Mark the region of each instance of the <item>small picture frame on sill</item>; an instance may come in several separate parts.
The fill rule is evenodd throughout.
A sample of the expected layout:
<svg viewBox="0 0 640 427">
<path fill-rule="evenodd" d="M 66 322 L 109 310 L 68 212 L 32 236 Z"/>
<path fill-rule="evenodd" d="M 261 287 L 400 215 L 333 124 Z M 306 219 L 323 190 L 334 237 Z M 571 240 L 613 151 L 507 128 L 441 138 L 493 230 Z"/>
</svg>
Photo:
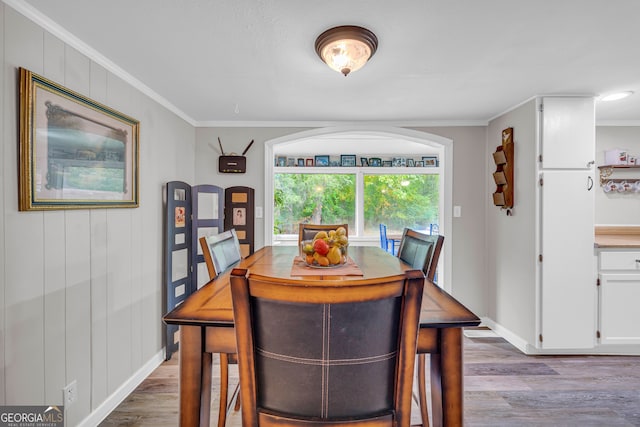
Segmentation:
<svg viewBox="0 0 640 427">
<path fill-rule="evenodd" d="M 305 159 L 303 158 L 298 158 L 297 161 L 297 166 L 300 167 L 304 167 L 305 165 Z"/>
<path fill-rule="evenodd" d="M 363 157 L 360 158 L 361 162 L 361 166 L 364 167 L 369 167 L 369 163 L 367 158 Z"/>
<path fill-rule="evenodd" d="M 424 161 L 420 160 L 421 161 L 416 161 L 416 167 L 424 167 Z"/>
<path fill-rule="evenodd" d="M 406 167 L 406 158 L 400 157 L 395 157 L 394 159 L 393 157 L 392 163 L 393 167 Z"/>
<path fill-rule="evenodd" d="M 344 167 L 355 167 L 356 165 L 356 155 L 341 155 L 341 166 Z"/>
<path fill-rule="evenodd" d="M 415 167 L 415 163 L 414 159 L 407 159 L 407 167 Z"/>
<path fill-rule="evenodd" d="M 390 160 L 386 160 L 382 162 L 382 166 L 385 167 L 392 167 L 392 161 Z"/>
<path fill-rule="evenodd" d="M 296 166 L 296 162 L 295 158 L 287 158 L 287 165 L 288 167 L 292 167 Z"/>
<path fill-rule="evenodd" d="M 329 166 L 329 156 L 327 155 L 316 155 L 315 158 L 315 166 L 320 167 L 325 167 Z"/>
<path fill-rule="evenodd" d="M 277 159 L 277 166 L 280 167 L 285 167 L 286 165 L 286 157 L 282 156 L 278 156 Z"/>
<path fill-rule="evenodd" d="M 380 167 L 382 166 L 382 162 L 381 158 L 375 157 L 371 157 L 373 158 L 369 158 L 369 166 L 372 167 Z"/>
<path fill-rule="evenodd" d="M 424 162 L 424 166 L 427 167 L 437 167 L 438 165 L 438 157 L 436 156 L 423 156 L 422 159 Z"/>
<path fill-rule="evenodd" d="M 305 165 L 308 167 L 313 167 L 314 165 L 314 160 L 311 158 L 307 158 L 306 161 Z"/>
</svg>

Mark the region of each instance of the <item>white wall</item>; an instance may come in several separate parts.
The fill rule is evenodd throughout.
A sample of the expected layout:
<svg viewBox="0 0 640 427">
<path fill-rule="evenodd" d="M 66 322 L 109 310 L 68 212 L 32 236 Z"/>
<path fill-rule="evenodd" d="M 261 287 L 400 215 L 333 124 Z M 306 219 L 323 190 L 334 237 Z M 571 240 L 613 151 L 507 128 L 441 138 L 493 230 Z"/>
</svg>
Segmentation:
<svg viewBox="0 0 640 427">
<path fill-rule="evenodd" d="M 0 97 L 2 122 L 0 176 L 2 187 L 0 202 L 0 255 L 0 311 L 0 404 L 62 404 L 62 388 L 73 380 L 77 381 L 78 401 L 67 409 L 67 425 L 76 425 L 111 399 L 114 393 L 150 362 L 158 361 L 163 349 L 163 284 L 162 280 L 163 184 L 171 180 L 194 181 L 195 131 L 193 127 L 140 92 L 4 4 L 0 4 L 0 58 L 2 63 Z M 135 209 L 63 210 L 45 212 L 18 212 L 18 99 L 18 67 L 23 67 L 140 120 L 140 207 Z"/>
<path fill-rule="evenodd" d="M 413 129 L 453 139 L 453 205 L 462 205 L 462 217 L 453 219 L 453 236 L 446 236 L 445 245 L 452 245 L 452 261 L 453 267 L 451 284 L 452 294 L 478 315 L 483 316 L 487 311 L 485 256 L 485 211 L 486 195 L 482 187 L 486 173 L 485 153 L 486 127 L 450 127 L 432 128 L 426 127 Z M 264 142 L 275 138 L 308 130 L 307 128 L 199 128 L 197 132 L 196 157 L 196 178 L 194 184 L 214 184 L 224 188 L 240 185 L 255 188 L 256 206 L 265 206 L 264 195 Z M 218 174 L 217 158 L 219 154 L 217 136 L 221 138 L 225 151 L 240 153 L 252 138 L 256 141 L 247 155 L 247 174 Z M 255 248 L 264 246 L 264 221 L 256 218 L 255 237 Z"/>
<path fill-rule="evenodd" d="M 496 187 L 491 174 L 495 169 L 492 154 L 501 143 L 502 130 L 509 127 L 514 127 L 514 179 L 515 183 L 513 216 L 507 216 L 504 210 L 494 206 L 491 199 L 488 203 L 487 224 L 488 283 L 489 317 L 506 330 L 530 342 L 535 342 L 536 239 L 536 205 L 535 201 L 536 187 L 536 118 L 535 101 L 532 100 L 491 121 L 488 127 L 487 147 L 484 161 L 488 170 L 484 178 L 487 197 L 491 196 Z"/>
<path fill-rule="evenodd" d="M 631 225 L 638 226 L 640 222 L 640 193 L 617 193 L 613 192 L 605 193 L 600 186 L 596 184 L 595 203 L 595 224 L 600 225 Z M 604 165 L 604 151 L 614 149 L 626 149 L 631 155 L 640 156 L 640 126 L 598 126 L 596 130 L 596 165 Z M 630 169 L 625 171 L 617 170 L 614 178 L 620 178 L 632 180 L 640 180 L 640 169 Z"/>
</svg>

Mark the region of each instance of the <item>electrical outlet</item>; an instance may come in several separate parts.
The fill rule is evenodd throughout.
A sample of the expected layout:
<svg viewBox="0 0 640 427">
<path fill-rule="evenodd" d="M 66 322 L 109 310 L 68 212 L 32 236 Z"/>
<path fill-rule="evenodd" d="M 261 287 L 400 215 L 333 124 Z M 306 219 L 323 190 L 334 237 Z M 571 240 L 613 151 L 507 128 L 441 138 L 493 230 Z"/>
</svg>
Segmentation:
<svg viewBox="0 0 640 427">
<path fill-rule="evenodd" d="M 63 390 L 63 403 L 65 407 L 71 406 L 72 404 L 76 402 L 78 396 L 77 391 L 77 382 L 78 381 L 74 380 L 66 386 Z"/>
</svg>

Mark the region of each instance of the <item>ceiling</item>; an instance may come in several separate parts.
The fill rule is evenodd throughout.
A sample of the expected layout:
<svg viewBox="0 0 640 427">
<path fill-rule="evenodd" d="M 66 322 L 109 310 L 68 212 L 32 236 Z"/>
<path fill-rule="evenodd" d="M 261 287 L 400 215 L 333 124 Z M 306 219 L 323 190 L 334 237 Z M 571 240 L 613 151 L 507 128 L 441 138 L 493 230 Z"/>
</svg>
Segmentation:
<svg viewBox="0 0 640 427">
<path fill-rule="evenodd" d="M 616 103 L 597 102 L 596 116 L 599 124 L 640 124 L 640 3 L 636 0 L 555 0 L 551 1 L 477 0 L 318 0 L 3 0 L 8 4 L 36 21 L 62 39 L 170 108 L 195 126 L 238 126 L 370 122 L 401 125 L 482 124 L 536 95 L 600 95 L 622 90 L 636 91 L 635 95 Z M 364 68 L 345 77 L 324 65 L 313 50 L 316 37 L 325 30 L 338 25 L 361 25 L 373 31 L 379 39 L 378 51 Z"/>
</svg>

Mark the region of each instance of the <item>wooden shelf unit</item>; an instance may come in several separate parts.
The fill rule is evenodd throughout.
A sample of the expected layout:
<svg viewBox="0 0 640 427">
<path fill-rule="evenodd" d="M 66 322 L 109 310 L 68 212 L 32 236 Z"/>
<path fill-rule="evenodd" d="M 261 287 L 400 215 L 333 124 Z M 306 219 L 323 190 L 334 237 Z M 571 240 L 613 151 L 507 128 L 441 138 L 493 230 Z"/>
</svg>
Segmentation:
<svg viewBox="0 0 640 427">
<path fill-rule="evenodd" d="M 614 174 L 616 169 L 624 170 L 627 169 L 640 169 L 640 165 L 602 165 L 598 167 L 599 171 L 600 185 L 604 186 L 606 182 L 612 181 L 617 183 L 630 180 L 623 178 L 609 178 Z M 636 179 L 640 181 L 640 176 Z"/>
<path fill-rule="evenodd" d="M 502 131 L 502 145 L 498 146 L 493 154 L 493 159 L 496 166 L 496 170 L 493 174 L 494 181 L 496 184 L 496 190 L 493 194 L 493 204 L 504 209 L 509 209 L 513 207 L 514 203 L 514 153 L 513 128 L 508 128 Z"/>
</svg>

